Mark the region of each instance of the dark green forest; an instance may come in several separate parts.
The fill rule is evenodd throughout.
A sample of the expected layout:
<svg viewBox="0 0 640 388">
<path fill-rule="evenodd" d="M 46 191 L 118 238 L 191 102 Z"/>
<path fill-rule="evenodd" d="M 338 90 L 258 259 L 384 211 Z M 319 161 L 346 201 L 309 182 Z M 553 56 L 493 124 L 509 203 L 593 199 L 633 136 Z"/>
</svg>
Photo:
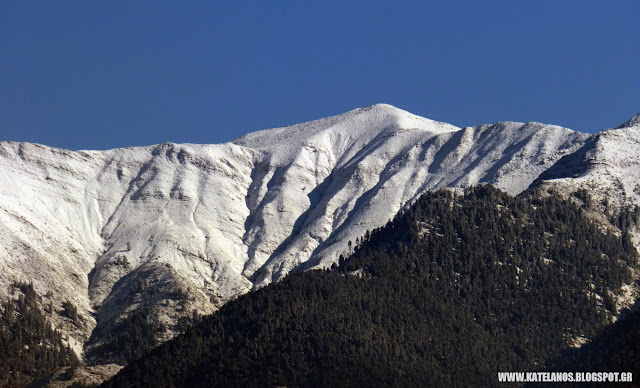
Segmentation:
<svg viewBox="0 0 640 388">
<path fill-rule="evenodd" d="M 150 308 L 145 306 L 123 319 L 114 326 L 105 339 L 104 343 L 87 351 L 86 356 L 93 363 L 102 363 L 117 362 L 123 365 L 140 357 L 155 347 L 159 344 L 158 338 L 167 330 L 166 325 L 160 322 Z"/>
<path fill-rule="evenodd" d="M 108 387 L 149 386 L 479 386 L 496 385 L 497 371 L 537 371 L 567 350 L 569 343 L 577 337 L 602 338 L 616 311 L 611 291 L 632 280 L 629 267 L 637 267 L 637 254 L 628 237 L 605 233 L 586 217 L 583 208 L 561 197 L 537 192 L 514 198 L 487 185 L 456 192 L 445 190 L 427 194 L 384 227 L 370 232 L 354 244 L 354 253 L 330 270 L 293 273 L 281 281 L 233 300 L 179 336 L 132 363 L 104 385 Z"/>
<path fill-rule="evenodd" d="M 626 311 L 616 323 L 607 327 L 597 336 L 588 343 L 579 348 L 565 349 L 562 353 L 548 361 L 544 369 L 550 371 L 579 371 L 632 372 L 636 380 L 640 374 L 640 311 L 637 305 L 630 311 Z"/>
<path fill-rule="evenodd" d="M 0 305 L 0 387 L 22 387 L 30 385 L 34 381 L 44 377 L 61 367 L 78 365 L 79 361 L 73 351 L 64 344 L 60 332 L 53 329 L 41 307 L 42 298 L 34 289 L 32 284 L 22 283 L 15 283 L 9 291 L 16 291 L 17 298 L 9 298 Z"/>
</svg>

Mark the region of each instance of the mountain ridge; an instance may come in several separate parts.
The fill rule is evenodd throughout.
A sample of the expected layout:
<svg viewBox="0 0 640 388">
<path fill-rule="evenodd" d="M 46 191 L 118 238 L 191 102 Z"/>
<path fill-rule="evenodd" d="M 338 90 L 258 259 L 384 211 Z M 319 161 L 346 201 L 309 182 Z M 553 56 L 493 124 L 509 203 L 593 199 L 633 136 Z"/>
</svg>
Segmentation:
<svg viewBox="0 0 640 388">
<path fill-rule="evenodd" d="M 627 121 L 615 128 L 618 129 L 636 126 L 640 125 L 640 113 L 638 113 Z"/>
<path fill-rule="evenodd" d="M 161 380 L 170 386 L 242 386 L 247 385 L 288 386 L 313 385 L 380 386 L 495 386 L 495 370 L 537 370 L 547 359 L 578 342 L 593 337 L 610 322 L 616 310 L 613 299 L 622 284 L 630 280 L 629 266 L 637 268 L 637 252 L 620 238 L 602 231 L 574 201 L 538 191 L 514 198 L 487 184 L 454 191 L 444 189 L 426 194 L 384 226 L 368 234 L 357 243 L 354 253 L 328 271 L 303 271 L 233 301 L 171 341 L 130 364 L 104 386 L 145 386 Z"/>
<path fill-rule="evenodd" d="M 0 219 L 0 284 L 32 280 L 37 291 L 53 290 L 58 307 L 67 299 L 78 306 L 84 323 L 78 327 L 58 316 L 53 321 L 68 335 L 77 352 L 102 342 L 109 328 L 147 303 L 173 329 L 178 319 L 194 310 L 211 313 L 230 299 L 281 278 L 293 270 L 330 266 L 339 256 L 349 254 L 351 241 L 380 226 L 422 194 L 439 188 L 490 183 L 514 195 L 528 189 L 542 174 L 592 141 L 604 144 L 595 154 L 603 159 L 614 143 L 636 139 L 632 134 L 603 143 L 598 138 L 553 125 L 507 122 L 462 128 L 426 119 L 383 103 L 315 121 L 247 134 L 228 143 L 208 145 L 163 143 L 158 145 L 99 151 L 70 151 L 28 143 L 0 142 Z M 624 186 L 603 190 L 603 196 L 624 198 L 617 206 L 640 203 Z M 564 176 L 541 180 L 569 193 L 589 183 L 570 181 Z M 160 280 L 154 292 L 142 286 L 149 277 Z M 631 153 L 627 162 L 634 172 L 638 162 Z M 608 177 L 615 172 L 597 170 L 593 175 Z M 577 164 L 586 165 L 586 160 L 577 159 Z"/>
</svg>

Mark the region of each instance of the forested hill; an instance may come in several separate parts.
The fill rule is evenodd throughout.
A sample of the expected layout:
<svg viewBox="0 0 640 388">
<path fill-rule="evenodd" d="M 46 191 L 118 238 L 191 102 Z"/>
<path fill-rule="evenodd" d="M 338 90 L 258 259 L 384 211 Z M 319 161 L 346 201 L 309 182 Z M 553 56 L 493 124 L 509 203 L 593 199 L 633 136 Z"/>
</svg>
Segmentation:
<svg viewBox="0 0 640 388">
<path fill-rule="evenodd" d="M 635 306 L 630 311 L 626 311 L 622 318 L 614 324 L 609 326 L 587 344 L 579 348 L 566 349 L 559 355 L 549 360 L 545 369 L 549 371 L 581 371 L 588 372 L 595 371 L 618 372 L 631 372 L 637 381 L 640 371 L 640 310 L 637 301 Z"/>
<path fill-rule="evenodd" d="M 57 330 L 53 329 L 51 323 L 46 317 L 42 304 L 47 309 L 54 309 L 51 305 L 47 307 L 41 296 L 36 293 L 32 284 L 20 283 L 14 283 L 9 290 L 10 297 L 0 303 L 0 387 L 23 387 L 30 386 L 35 380 L 40 379 L 50 374 L 59 368 L 67 366 L 76 366 L 80 363 L 74 352 L 64 343 L 62 334 Z M 75 318 L 75 312 L 67 310 L 60 312 L 70 319 Z"/>
<path fill-rule="evenodd" d="M 376 385 L 445 386 L 496 385 L 496 371 L 535 370 L 578 338 L 594 338 L 616 314 L 613 292 L 632 280 L 628 266 L 637 267 L 637 253 L 627 238 L 605 234 L 584 215 L 582 209 L 568 200 L 539 193 L 514 198 L 487 185 L 456 192 L 445 190 L 427 194 L 385 227 L 371 232 L 354 245 L 354 253 L 330 271 L 295 272 L 279 282 L 235 299 L 188 331 L 127 366 L 104 386 L 223 386 Z"/>
</svg>

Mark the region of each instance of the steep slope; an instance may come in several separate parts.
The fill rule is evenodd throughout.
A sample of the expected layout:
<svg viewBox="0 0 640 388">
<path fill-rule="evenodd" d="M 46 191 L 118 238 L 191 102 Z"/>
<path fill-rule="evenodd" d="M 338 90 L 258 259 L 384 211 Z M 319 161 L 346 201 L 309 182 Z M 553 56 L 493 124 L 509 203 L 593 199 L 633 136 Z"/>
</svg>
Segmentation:
<svg viewBox="0 0 640 388">
<path fill-rule="evenodd" d="M 71 349 L 64 345 L 61 333 L 53 330 L 46 318 L 41 306 L 45 301 L 34 291 L 32 286 L 27 284 L 15 284 L 10 292 L 16 296 L 0 303 L 0 353 L 2 357 L 0 364 L 0 387 L 27 387 L 35 380 L 43 377 L 65 366 L 78 365 L 78 358 Z"/>
<path fill-rule="evenodd" d="M 623 371 L 632 372 L 636 377 L 640 370 L 640 311 L 637 304 L 623 314 L 621 319 L 609 326 L 588 343 L 581 347 L 566 350 L 547 362 L 544 370 L 555 371 L 604 371 L 619 372 Z"/>
<path fill-rule="evenodd" d="M 588 139 L 580 149 L 573 153 L 562 158 L 551 168 L 540 176 L 535 184 L 569 195 L 581 190 L 587 190 L 593 201 L 593 205 L 602 212 L 617 215 L 621 210 L 634 208 L 640 204 L 640 114 L 615 129 L 608 129 L 597 134 Z"/>
<path fill-rule="evenodd" d="M 456 191 L 443 190 L 425 195 L 387 225 L 367 235 L 355 252 L 332 271 L 297 272 L 280 282 L 235 299 L 191 329 L 128 366 L 105 386 L 118 387 L 163 385 L 168 386 L 495 386 L 497 370 L 537 370 L 545 360 L 581 337 L 593 338 L 616 314 L 611 295 L 630 279 L 628 266 L 637 267 L 638 252 L 619 238 L 602 232 L 580 207 L 558 196 L 535 195 L 514 198 L 488 185 Z"/>
<path fill-rule="evenodd" d="M 53 317 L 79 353 L 88 340 L 89 349 L 104 342 L 113 328 L 136 310 L 152 309 L 154 318 L 168 327 L 161 340 L 179 330 L 178 317 L 211 312 L 238 295 L 283 277 L 292 270 L 328 266 L 350 250 L 349 242 L 380 226 L 424 192 L 443 187 L 491 183 L 514 195 L 526 189 L 540 174 L 581 147 L 589 136 L 560 127 L 535 123 L 500 123 L 462 129 L 422 118 L 393 107 L 382 104 L 303 124 L 253 133 L 223 145 L 170 144 L 103 151 L 67 151 L 34 144 L 0 142 L 0 285 L 0 291 L 11 281 L 32 281 L 40 295 L 51 290 L 58 312 L 65 300 L 77 305 L 82 320 L 73 323 L 62 317 Z"/>
<path fill-rule="evenodd" d="M 640 125 L 640 113 L 637 114 L 624 123 L 615 128 L 619 129 L 622 128 L 637 126 Z"/>
<path fill-rule="evenodd" d="M 333 118 L 286 128 L 250 134 L 233 142 L 261 151 L 270 166 L 262 170 L 263 174 L 255 177 L 257 197 L 250 205 L 256 204 L 255 216 L 249 219 L 245 241 L 249 247 L 249 261 L 244 273 L 260 285 L 279 279 L 294 268 L 310 268 L 317 265 L 328 266 L 341 254 L 347 254 L 348 241 L 354 241 L 365 232 L 381 225 L 424 192 L 446 186 L 464 186 L 487 181 L 515 195 L 527 188 L 536 177 L 563 155 L 572 151 L 586 136 L 563 128 L 535 123 L 504 123 L 461 129 L 415 116 L 387 105 L 377 105 Z M 277 187 L 267 194 L 268 184 Z M 265 228 L 264 225 L 278 225 L 280 228 Z M 262 165 L 265 159 L 259 159 L 255 164 Z"/>
</svg>

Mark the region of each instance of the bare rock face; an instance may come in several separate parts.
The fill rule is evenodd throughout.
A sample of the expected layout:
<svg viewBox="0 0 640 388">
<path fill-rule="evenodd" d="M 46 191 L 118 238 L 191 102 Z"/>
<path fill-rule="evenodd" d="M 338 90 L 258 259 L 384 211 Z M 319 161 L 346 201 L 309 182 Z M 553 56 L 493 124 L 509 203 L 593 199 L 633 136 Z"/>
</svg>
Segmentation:
<svg viewBox="0 0 640 388">
<path fill-rule="evenodd" d="M 317 121 L 248 134 L 232 142 L 218 145 L 171 144 L 103 151 L 68 151 L 35 144 L 0 142 L 0 290 L 12 281 L 32 281 L 38 293 L 51 293 L 54 311 L 60 312 L 64 301 L 77 306 L 81 319 L 76 323 L 55 312 L 51 317 L 80 354 L 101 343 L 113 325 L 141 308 L 151 309 L 168 328 L 165 340 L 176 332 L 178 318 L 194 313 L 211 313 L 227 301 L 253 289 L 278 280 L 291 271 L 330 266 L 339 256 L 349 254 L 349 242 L 382 225 L 424 192 L 440 188 L 489 183 L 516 195 L 535 183 L 575 188 L 586 187 L 622 205 L 640 203 L 638 127 L 633 125 L 591 136 L 549 124 L 508 122 L 464 128 L 429 120 L 388 105 L 376 105 Z"/>
</svg>

